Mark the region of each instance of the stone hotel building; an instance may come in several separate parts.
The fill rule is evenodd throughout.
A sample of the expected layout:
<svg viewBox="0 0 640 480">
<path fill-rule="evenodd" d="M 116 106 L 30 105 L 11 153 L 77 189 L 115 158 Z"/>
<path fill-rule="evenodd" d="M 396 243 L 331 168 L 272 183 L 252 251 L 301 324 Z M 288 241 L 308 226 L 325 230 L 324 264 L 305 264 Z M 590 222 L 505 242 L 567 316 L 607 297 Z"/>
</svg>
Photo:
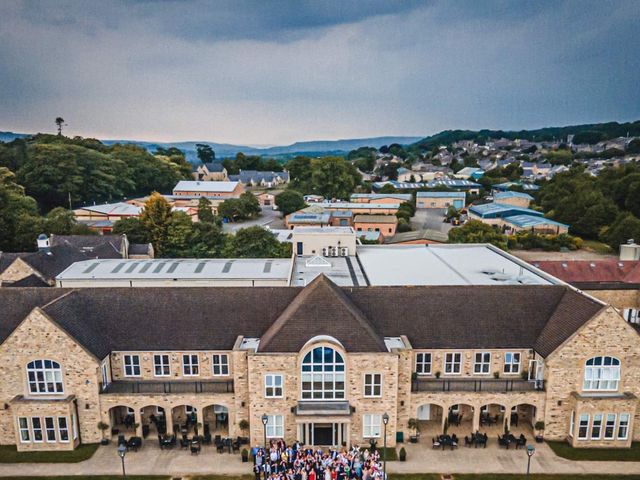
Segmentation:
<svg viewBox="0 0 640 480">
<path fill-rule="evenodd" d="M 19 451 L 75 449 L 81 443 L 99 442 L 103 436 L 125 431 L 154 441 L 159 422 L 170 433 L 185 424 L 187 417 L 226 437 L 249 436 L 251 444 L 262 443 L 263 435 L 322 446 L 383 441 L 382 415 L 388 412 L 387 444 L 409 440 L 409 419 L 419 419 L 424 431 L 441 431 L 453 411 L 467 434 L 480 428 L 483 415 L 497 416 L 499 429 L 519 418 L 518 428 L 529 428 L 543 420 L 545 439 L 563 440 L 580 447 L 628 447 L 640 438 L 640 335 L 614 308 L 565 285 L 418 286 L 338 287 L 322 275 L 304 287 L 48 289 L 20 288 L 0 289 L 0 443 L 16 445 Z M 99 421 L 110 425 L 104 433 L 98 427 Z M 268 423 L 264 429 L 261 416 L 267 415 Z"/>
</svg>

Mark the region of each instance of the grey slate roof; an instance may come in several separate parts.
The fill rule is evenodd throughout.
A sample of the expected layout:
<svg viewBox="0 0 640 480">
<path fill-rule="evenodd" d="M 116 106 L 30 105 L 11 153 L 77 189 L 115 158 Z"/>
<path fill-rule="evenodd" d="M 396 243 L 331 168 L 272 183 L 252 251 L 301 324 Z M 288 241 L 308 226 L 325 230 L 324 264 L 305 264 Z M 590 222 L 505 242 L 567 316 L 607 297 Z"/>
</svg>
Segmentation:
<svg viewBox="0 0 640 480">
<path fill-rule="evenodd" d="M 91 257 L 108 258 L 122 258 L 121 252 L 125 241 L 124 235 L 51 235 L 50 240 L 51 247 L 65 246 L 79 249 Z"/>
<path fill-rule="evenodd" d="M 306 287 L 216 288 L 192 288 L 34 289 L 22 288 L 0 289 L 0 323 L 0 340 L 4 340 L 20 321 L 37 305 L 99 359 L 113 350 L 190 350 L 231 349 L 239 335 L 261 338 L 260 350 L 267 352 L 296 352 L 315 335 L 330 335 L 336 337 L 348 351 L 384 351 L 383 337 L 406 335 L 414 348 L 533 348 L 546 357 L 600 310 L 603 305 L 563 285 L 378 287 L 359 287 L 339 288 L 322 276 Z"/>
<path fill-rule="evenodd" d="M 72 246 L 62 245 L 50 248 L 50 252 L 38 251 L 21 256 L 20 258 L 32 268 L 48 280 L 53 281 L 54 277 L 72 264 L 79 261 L 87 260 L 93 257 Z"/>
</svg>

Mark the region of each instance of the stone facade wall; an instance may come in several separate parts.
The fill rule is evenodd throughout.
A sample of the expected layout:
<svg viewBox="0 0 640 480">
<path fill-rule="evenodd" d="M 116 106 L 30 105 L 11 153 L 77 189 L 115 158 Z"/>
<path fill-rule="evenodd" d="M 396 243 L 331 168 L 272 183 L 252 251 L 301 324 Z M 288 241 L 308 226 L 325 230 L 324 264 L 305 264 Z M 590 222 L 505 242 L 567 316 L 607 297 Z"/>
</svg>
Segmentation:
<svg viewBox="0 0 640 480">
<path fill-rule="evenodd" d="M 34 274 L 41 277 L 33 268 L 19 258 L 15 259 L 9 267 L 2 272 L 0 272 L 0 285 L 4 282 L 8 282 L 8 283 L 17 281 L 27 277 L 30 275 Z"/>
<path fill-rule="evenodd" d="M 18 451 L 61 450 L 61 451 L 72 450 L 80 443 L 80 437 L 73 438 L 73 428 L 72 421 L 77 407 L 74 396 L 72 396 L 60 401 L 27 401 L 23 400 L 11 402 L 11 408 L 13 411 L 13 418 L 15 434 L 14 441 Z M 37 417 L 41 418 L 42 426 L 43 441 L 23 443 L 20 438 L 17 425 L 19 417 L 26 417 L 30 423 L 33 417 Z M 53 417 L 56 431 L 56 438 L 59 439 L 58 426 L 58 417 L 65 417 L 67 420 L 67 430 L 69 441 L 65 442 L 56 441 L 52 442 L 47 441 L 45 426 L 45 417 Z M 33 436 L 30 431 L 30 440 L 33 440 Z"/>
<path fill-rule="evenodd" d="M 48 319 L 40 309 L 34 309 L 0 347 L 0 405 L 5 404 L 11 405 L 9 409 L 0 410 L 0 444 L 15 444 L 15 425 L 13 408 L 10 403 L 17 394 L 32 399 L 44 397 L 35 395 L 30 395 L 27 384 L 26 366 L 30 361 L 40 359 L 49 359 L 60 363 L 63 372 L 64 394 L 45 397 L 63 399 L 71 395 L 75 396 L 78 407 L 79 432 L 82 442 L 87 443 L 98 442 L 102 436 L 96 426 L 100 418 L 98 387 L 99 381 L 98 360 L 90 354 L 86 350 Z M 39 407 L 33 406 L 39 414 L 45 415 L 46 411 Z M 25 449 L 34 444 L 23 444 Z"/>
<path fill-rule="evenodd" d="M 583 385 L 585 362 L 590 358 L 601 355 L 617 357 L 621 362 L 621 380 L 618 394 L 628 392 L 640 398 L 640 335 L 610 306 L 591 320 L 546 360 L 547 398 L 545 416 L 545 437 L 554 440 L 564 440 L 568 436 L 571 411 L 577 406 L 572 396 L 574 392 L 587 397 L 608 397 L 615 404 L 609 407 L 614 409 L 613 413 L 620 410 L 615 407 L 616 400 L 608 393 L 599 395 L 593 392 L 583 392 Z M 635 419 L 630 426 L 634 440 L 640 440 L 640 431 L 632 426 L 640 420 L 636 412 Z M 588 446 L 589 442 L 581 442 L 582 446 Z M 624 401 L 622 395 L 618 401 Z"/>
</svg>

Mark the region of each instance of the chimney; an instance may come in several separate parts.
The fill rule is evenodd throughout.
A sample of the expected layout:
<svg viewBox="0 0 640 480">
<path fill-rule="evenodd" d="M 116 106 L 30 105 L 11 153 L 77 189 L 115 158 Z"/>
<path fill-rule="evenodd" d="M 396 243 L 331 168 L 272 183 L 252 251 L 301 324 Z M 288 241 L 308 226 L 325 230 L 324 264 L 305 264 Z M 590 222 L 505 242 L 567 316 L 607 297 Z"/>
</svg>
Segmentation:
<svg viewBox="0 0 640 480">
<path fill-rule="evenodd" d="M 635 243 L 634 239 L 629 239 L 626 244 L 620 245 L 620 250 L 619 261 L 635 261 L 640 260 L 640 246 Z"/>
<path fill-rule="evenodd" d="M 48 237 L 43 233 L 41 233 L 37 238 L 37 244 L 38 250 L 46 253 L 50 253 L 50 241 Z"/>
</svg>

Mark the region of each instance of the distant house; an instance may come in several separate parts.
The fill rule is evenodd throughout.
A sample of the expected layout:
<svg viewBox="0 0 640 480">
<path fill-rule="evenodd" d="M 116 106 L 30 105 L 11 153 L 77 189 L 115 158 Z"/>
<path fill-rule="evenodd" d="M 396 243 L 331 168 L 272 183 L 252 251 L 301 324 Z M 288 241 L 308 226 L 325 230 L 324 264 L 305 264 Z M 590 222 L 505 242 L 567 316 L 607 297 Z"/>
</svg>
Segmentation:
<svg viewBox="0 0 640 480">
<path fill-rule="evenodd" d="M 126 235 L 51 235 L 51 237 L 41 234 L 37 240 L 38 250 L 34 252 L 8 253 L 0 252 L 0 287 L 46 287 L 55 285 L 55 277 L 74 263 L 92 259 L 114 259 L 125 258 L 148 259 L 154 257 L 153 247 L 149 244 L 130 244 Z"/>
<path fill-rule="evenodd" d="M 398 222 L 398 218 L 394 215 L 374 215 L 363 214 L 359 215 L 356 215 L 354 219 L 354 228 L 359 235 L 362 232 L 380 232 L 381 237 L 391 237 L 395 235 Z"/>
<path fill-rule="evenodd" d="M 242 184 L 237 181 L 183 181 L 177 183 L 173 190 L 173 196 L 180 196 L 205 197 L 212 197 L 235 198 L 240 196 L 244 191 Z"/>
<path fill-rule="evenodd" d="M 454 176 L 459 179 L 463 179 L 468 180 L 468 179 L 477 180 L 483 176 L 485 172 L 481 168 L 473 167 L 464 167 L 455 174 Z"/>
<path fill-rule="evenodd" d="M 270 206 L 274 209 L 278 209 L 277 208 L 275 204 L 275 195 L 271 193 L 267 192 L 256 193 L 256 197 L 261 206 Z"/>
<path fill-rule="evenodd" d="M 449 206 L 453 206 L 460 211 L 465 206 L 466 192 L 427 192 L 421 191 L 416 193 L 416 209 L 447 209 Z"/>
<path fill-rule="evenodd" d="M 392 245 L 415 245 L 434 244 L 447 243 L 448 239 L 448 235 L 447 234 L 437 230 L 427 229 L 419 230 L 407 232 L 399 233 L 389 238 L 385 238 L 384 243 Z"/>
<path fill-rule="evenodd" d="M 256 187 L 258 186 L 268 188 L 273 188 L 279 185 L 285 184 L 289 182 L 289 173 L 285 171 L 283 172 L 266 171 L 246 170 L 240 170 L 239 175 L 229 175 L 229 180 L 239 182 L 247 186 Z"/>
<path fill-rule="evenodd" d="M 193 173 L 194 180 L 205 181 L 227 181 L 229 180 L 226 169 L 221 162 L 209 162 L 202 164 L 198 165 Z"/>
<path fill-rule="evenodd" d="M 93 229 L 102 233 L 111 233 L 114 223 L 122 219 L 139 217 L 143 209 L 143 206 L 130 203 L 118 202 L 116 203 L 81 207 L 73 211 L 75 217 L 77 221 Z"/>
</svg>

